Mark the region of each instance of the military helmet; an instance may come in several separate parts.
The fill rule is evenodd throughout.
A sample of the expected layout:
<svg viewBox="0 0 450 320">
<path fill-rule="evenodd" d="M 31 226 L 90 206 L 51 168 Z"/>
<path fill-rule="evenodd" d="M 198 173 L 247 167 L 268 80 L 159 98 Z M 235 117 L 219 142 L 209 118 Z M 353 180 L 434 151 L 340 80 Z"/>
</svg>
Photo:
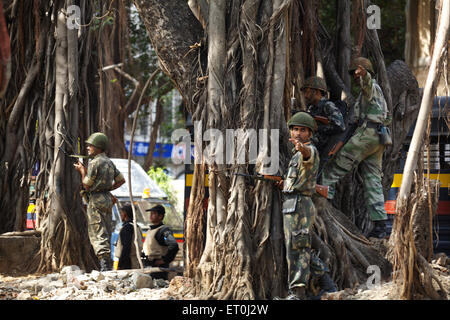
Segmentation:
<svg viewBox="0 0 450 320">
<path fill-rule="evenodd" d="M 312 116 L 309 113 L 301 111 L 293 115 L 289 120 L 287 124 L 289 128 L 292 126 L 301 126 L 310 128 L 313 132 L 317 130 L 317 126 L 316 122 Z"/>
<path fill-rule="evenodd" d="M 108 148 L 108 143 L 109 145 L 108 139 L 106 135 L 100 132 L 96 132 L 96 133 L 91 134 L 87 140 L 85 142 L 103 150 L 109 149 Z"/>
<path fill-rule="evenodd" d="M 326 92 L 328 91 L 326 83 L 324 79 L 320 77 L 314 76 L 313 76 L 306 79 L 304 84 L 301 88 L 301 90 L 305 89 L 306 88 L 310 88 L 320 90 Z"/>
<path fill-rule="evenodd" d="M 362 57 L 358 57 L 354 59 L 353 59 L 350 64 L 348 70 L 348 71 L 351 75 L 358 67 L 360 65 L 362 66 L 373 75 L 375 74 L 372 64 L 369 59 Z"/>
</svg>

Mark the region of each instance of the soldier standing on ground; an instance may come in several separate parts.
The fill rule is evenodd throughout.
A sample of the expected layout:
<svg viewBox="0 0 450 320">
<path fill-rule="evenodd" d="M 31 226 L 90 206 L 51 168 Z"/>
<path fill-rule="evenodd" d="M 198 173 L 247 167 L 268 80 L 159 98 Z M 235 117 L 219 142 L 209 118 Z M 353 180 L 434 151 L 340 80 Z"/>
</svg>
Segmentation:
<svg viewBox="0 0 450 320">
<path fill-rule="evenodd" d="M 389 124 L 391 119 L 388 113 L 387 105 L 381 89 L 373 77 L 374 71 L 371 62 L 365 58 L 360 57 L 353 60 L 349 67 L 349 71 L 357 85 L 361 86 L 361 92 L 354 106 L 354 122 L 358 122 L 358 127 L 351 138 L 338 152 L 333 160 L 324 167 L 322 174 L 322 184 L 328 188 L 328 199 L 333 199 L 335 192 L 335 186 L 338 181 L 359 164 L 362 172 L 365 202 L 371 219 L 374 223 L 374 227 L 369 236 L 380 238 L 386 237 L 386 225 L 387 215 L 384 206 L 384 196 L 381 182 L 382 172 L 382 158 L 385 146 L 380 142 L 379 129 Z"/>
<path fill-rule="evenodd" d="M 87 192 L 89 198 L 87 207 L 88 227 L 89 238 L 94 251 L 100 262 L 100 271 L 112 270 L 111 249 L 110 241 L 112 232 L 112 216 L 113 196 L 109 192 L 120 187 L 125 181 L 125 179 L 105 153 L 108 147 L 108 139 L 105 134 L 97 132 L 92 134 L 86 142 L 88 155 L 91 159 L 87 169 L 80 163 L 73 164 L 76 170 L 80 172 L 83 186 Z"/>
<path fill-rule="evenodd" d="M 288 270 L 288 279 L 289 299 L 305 299 L 308 286 L 312 276 L 319 278 L 319 283 L 324 291 L 336 291 L 334 284 L 326 272 L 326 267 L 318 258 L 311 254 L 311 230 L 316 214 L 316 209 L 311 198 L 314 192 L 319 165 L 319 159 L 317 149 L 310 143 L 310 139 L 317 126 L 314 119 L 307 112 L 298 112 L 287 122 L 290 130 L 290 141 L 294 143 L 293 156 L 290 161 L 285 179 L 278 183 L 278 187 L 283 189 L 283 209 L 284 229 Z"/>
<path fill-rule="evenodd" d="M 345 131 L 346 128 L 343 116 L 340 110 L 333 102 L 328 100 L 326 97 L 328 91 L 324 78 L 314 76 L 307 79 L 301 89 L 304 95 L 306 103 L 308 106 L 308 112 L 316 121 L 318 128 L 313 136 L 312 141 L 319 152 L 320 162 L 320 168 L 327 161 L 328 157 L 327 153 L 331 150 L 329 143 L 333 143 L 333 137 Z"/>
</svg>

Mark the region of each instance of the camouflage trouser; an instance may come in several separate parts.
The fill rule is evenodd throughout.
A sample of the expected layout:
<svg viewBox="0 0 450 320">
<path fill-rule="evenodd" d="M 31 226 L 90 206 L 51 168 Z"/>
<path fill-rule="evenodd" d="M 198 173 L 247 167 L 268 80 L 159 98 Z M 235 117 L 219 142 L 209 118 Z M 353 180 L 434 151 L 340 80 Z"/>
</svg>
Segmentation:
<svg viewBox="0 0 450 320">
<path fill-rule="evenodd" d="M 337 154 L 335 158 L 328 163 L 323 170 L 321 184 L 329 186 L 329 199 L 333 199 L 335 192 L 335 186 L 338 181 L 354 168 L 359 165 L 362 173 L 365 203 L 367 204 L 370 217 L 372 221 L 388 219 L 384 205 L 384 196 L 381 182 L 382 170 L 382 158 L 384 150 L 384 146 L 379 143 L 379 138 L 375 128 L 362 128 L 360 127 L 346 144 L 342 148 Z"/>
<path fill-rule="evenodd" d="M 112 231 L 112 200 L 110 194 L 100 193 L 90 194 L 89 204 L 87 208 L 88 224 L 88 232 L 90 241 L 95 253 L 98 258 L 105 258 L 110 259 L 111 251 L 110 242 Z"/>
<path fill-rule="evenodd" d="M 297 204 L 297 209 L 295 213 L 284 214 L 284 229 L 287 261 L 288 265 L 288 284 L 289 290 L 298 287 L 307 286 L 311 276 L 321 276 L 324 272 L 324 265 L 315 257 L 311 255 L 311 239 L 310 230 L 315 218 L 316 209 L 310 197 L 300 195 Z"/>
</svg>

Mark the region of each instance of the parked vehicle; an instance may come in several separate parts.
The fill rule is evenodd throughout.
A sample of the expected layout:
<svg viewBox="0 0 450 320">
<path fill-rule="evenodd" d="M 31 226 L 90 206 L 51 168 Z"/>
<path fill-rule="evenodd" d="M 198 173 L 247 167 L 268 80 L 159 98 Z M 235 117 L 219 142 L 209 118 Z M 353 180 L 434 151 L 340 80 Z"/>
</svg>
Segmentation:
<svg viewBox="0 0 450 320">
<path fill-rule="evenodd" d="M 184 224 L 182 216 L 168 200 L 167 194 L 151 179 L 140 165 L 131 159 L 131 185 L 133 200 L 136 211 L 136 222 L 142 230 L 144 242 L 149 226 L 149 213 L 145 211 L 158 204 L 163 205 L 166 211 L 165 217 L 163 223 L 170 227 L 180 247 L 177 256 L 171 265 L 176 266 L 183 266 L 183 248 L 184 239 L 183 226 Z M 111 192 L 118 200 L 113 209 L 113 224 L 114 228 L 111 239 L 111 254 L 113 259 L 114 253 L 114 244 L 117 242 L 122 223 L 120 218 L 119 209 L 121 205 L 131 202 L 128 184 L 128 159 L 122 159 L 112 158 L 113 163 L 122 174 L 127 182 L 117 189 Z"/>
<path fill-rule="evenodd" d="M 450 97 L 444 96 L 435 98 L 432 109 L 431 121 L 430 144 L 430 179 L 439 181 L 440 185 L 439 192 L 439 200 L 436 215 L 433 220 L 433 246 L 434 252 L 444 252 L 450 256 L 450 141 L 449 136 L 450 132 L 448 127 L 447 118 L 444 111 L 450 109 Z M 401 159 L 399 168 L 395 171 L 393 183 L 385 202 L 385 206 L 390 222 L 388 226 L 391 230 L 395 214 L 396 199 L 402 182 L 403 170 L 410 142 L 414 131 L 415 125 L 413 125 L 401 152 Z M 427 155 L 424 151 L 424 174 L 427 174 Z"/>
</svg>

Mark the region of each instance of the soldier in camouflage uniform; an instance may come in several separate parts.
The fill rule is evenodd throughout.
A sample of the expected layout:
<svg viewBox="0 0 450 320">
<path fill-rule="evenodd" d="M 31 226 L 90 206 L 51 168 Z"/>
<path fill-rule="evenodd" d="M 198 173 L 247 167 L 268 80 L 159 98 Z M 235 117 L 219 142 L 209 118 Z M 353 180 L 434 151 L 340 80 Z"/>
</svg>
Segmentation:
<svg viewBox="0 0 450 320">
<path fill-rule="evenodd" d="M 293 156 L 289 163 L 288 171 L 283 180 L 278 186 L 282 187 L 283 197 L 283 210 L 285 239 L 288 268 L 288 288 L 291 293 L 290 297 L 304 299 L 311 276 L 321 277 L 325 275 L 326 268 L 319 258 L 311 255 L 311 238 L 310 231 L 315 219 L 316 209 L 311 197 L 315 190 L 316 178 L 319 166 L 319 159 L 317 149 L 310 143 L 310 139 L 317 126 L 313 118 L 307 112 L 298 112 L 289 120 L 288 125 L 292 141 L 295 147 Z M 328 280 L 332 282 L 329 276 Z"/>
<path fill-rule="evenodd" d="M 369 236 L 383 238 L 386 234 L 386 223 L 387 215 L 384 206 L 384 199 L 381 181 L 382 171 L 382 158 L 385 146 L 380 143 L 378 131 L 380 127 L 388 125 L 391 120 L 381 88 L 373 77 L 374 73 L 372 65 L 368 59 L 360 57 L 353 60 L 349 68 L 349 72 L 361 88 L 361 92 L 354 106 L 354 122 L 358 122 L 358 127 L 351 138 L 339 151 L 330 163 L 324 169 L 322 173 L 322 184 L 328 187 L 328 199 L 333 199 L 335 192 L 335 186 L 338 181 L 359 164 L 363 177 L 364 195 L 370 217 L 375 226 Z"/>
<path fill-rule="evenodd" d="M 344 132 L 346 129 L 342 113 L 333 102 L 326 99 L 327 87 L 325 80 L 320 77 L 313 76 L 307 79 L 301 89 L 304 95 L 306 103 L 309 106 L 307 111 L 312 115 L 318 125 L 318 129 L 314 134 L 312 141 L 318 150 L 319 151 L 320 163 L 319 167 L 321 168 L 328 158 L 327 152 L 328 154 L 330 148 L 329 143 L 333 143 L 332 137 Z"/>
<path fill-rule="evenodd" d="M 100 262 L 101 271 L 110 270 L 112 266 L 110 241 L 112 232 L 112 215 L 113 197 L 110 192 L 119 187 L 125 182 L 123 175 L 118 170 L 110 159 L 106 156 L 105 152 L 108 146 L 108 138 L 102 133 L 94 133 L 86 140 L 88 155 L 92 158 L 87 169 L 79 163 L 73 165 L 80 172 L 83 185 L 89 196 L 87 211 L 89 239 Z"/>
</svg>

